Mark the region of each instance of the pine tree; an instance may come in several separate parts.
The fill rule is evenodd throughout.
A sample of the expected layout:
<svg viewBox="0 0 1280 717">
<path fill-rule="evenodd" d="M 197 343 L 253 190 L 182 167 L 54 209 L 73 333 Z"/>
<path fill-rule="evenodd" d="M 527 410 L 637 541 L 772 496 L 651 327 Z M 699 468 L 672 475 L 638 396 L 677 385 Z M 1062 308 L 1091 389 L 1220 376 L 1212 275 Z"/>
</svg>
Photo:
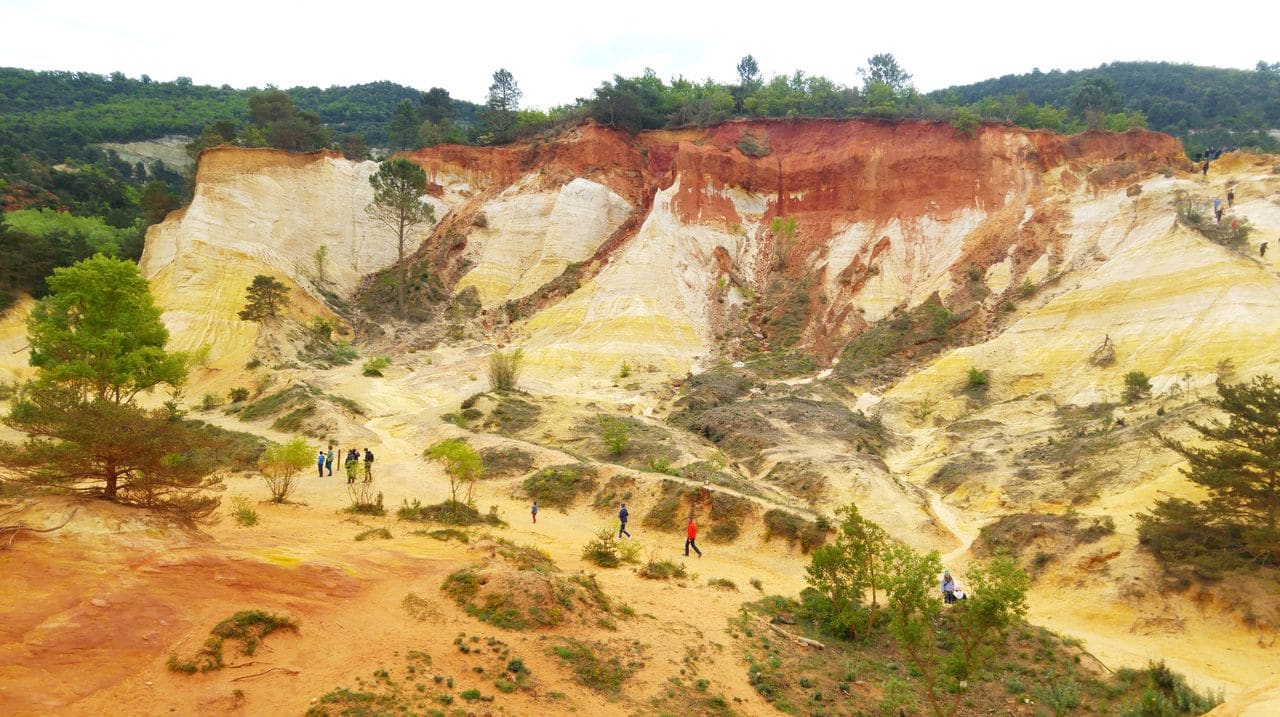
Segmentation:
<svg viewBox="0 0 1280 717">
<path fill-rule="evenodd" d="M 408 279 L 405 259 L 407 238 L 412 229 L 420 223 L 435 221 L 434 207 L 420 200 L 426 189 L 426 174 L 420 167 L 402 157 L 383 162 L 376 173 L 369 179 L 374 191 L 374 198 L 366 210 L 371 217 L 396 232 L 398 255 L 397 309 L 399 316 L 404 317 L 406 287 Z"/>
<path fill-rule="evenodd" d="M 273 277 L 262 275 L 256 275 L 246 291 L 246 307 L 237 315 L 243 320 L 260 322 L 278 315 L 279 310 L 287 304 L 287 286 Z"/>
<path fill-rule="evenodd" d="M 1252 562 L 1280 564 L 1280 386 L 1268 375 L 1258 376 L 1247 382 L 1232 385 L 1219 381 L 1217 388 L 1219 397 L 1211 404 L 1226 413 L 1226 421 L 1216 420 L 1209 423 L 1188 422 L 1209 444 L 1195 447 L 1162 436 L 1162 443 L 1185 458 L 1189 465 L 1183 472 L 1188 479 L 1207 490 L 1208 498 L 1198 505 L 1174 498 L 1159 502 L 1150 514 L 1141 516 L 1140 538 L 1164 558 L 1197 560 L 1207 553 L 1218 553 L 1213 562 L 1219 565 L 1243 558 Z"/>
</svg>

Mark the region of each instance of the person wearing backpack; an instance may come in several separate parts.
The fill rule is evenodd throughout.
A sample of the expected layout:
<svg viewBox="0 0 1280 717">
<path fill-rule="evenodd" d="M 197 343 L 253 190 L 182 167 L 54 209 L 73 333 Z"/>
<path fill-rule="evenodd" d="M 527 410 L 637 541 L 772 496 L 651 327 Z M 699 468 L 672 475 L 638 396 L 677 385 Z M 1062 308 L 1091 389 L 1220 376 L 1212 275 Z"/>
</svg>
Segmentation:
<svg viewBox="0 0 1280 717">
<path fill-rule="evenodd" d="M 326 459 L 324 450 L 319 450 L 317 458 L 318 475 L 322 478 L 324 477 L 325 463 L 325 459 Z"/>
<path fill-rule="evenodd" d="M 348 449 L 345 461 L 345 468 L 347 475 L 347 483 L 352 484 L 355 482 L 359 466 L 359 455 L 356 449 Z"/>
<path fill-rule="evenodd" d="M 374 461 L 374 454 L 366 447 L 364 450 L 364 469 L 365 471 L 364 482 L 371 482 L 372 478 L 371 468 Z"/>
</svg>

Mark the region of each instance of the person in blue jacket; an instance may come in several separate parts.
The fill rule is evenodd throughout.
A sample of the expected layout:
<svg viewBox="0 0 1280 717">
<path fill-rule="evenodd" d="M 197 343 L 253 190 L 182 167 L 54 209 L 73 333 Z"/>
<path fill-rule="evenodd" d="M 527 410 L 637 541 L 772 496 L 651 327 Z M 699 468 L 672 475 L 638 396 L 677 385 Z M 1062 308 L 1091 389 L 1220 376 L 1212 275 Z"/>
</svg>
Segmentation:
<svg viewBox="0 0 1280 717">
<path fill-rule="evenodd" d="M 629 513 L 625 503 L 623 503 L 618 514 L 620 525 L 618 537 L 620 540 L 624 534 L 628 537 L 632 537 L 630 533 L 625 529 L 628 521 Z"/>
</svg>

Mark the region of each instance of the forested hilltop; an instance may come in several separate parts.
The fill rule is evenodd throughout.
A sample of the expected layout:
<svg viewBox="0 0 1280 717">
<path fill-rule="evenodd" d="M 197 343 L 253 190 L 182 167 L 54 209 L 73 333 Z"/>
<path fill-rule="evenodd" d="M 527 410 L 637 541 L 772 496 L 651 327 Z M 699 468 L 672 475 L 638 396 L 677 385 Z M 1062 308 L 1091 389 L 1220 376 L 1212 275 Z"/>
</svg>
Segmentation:
<svg viewBox="0 0 1280 717">
<path fill-rule="evenodd" d="M 249 98 L 261 91 L 257 88 L 238 89 L 197 85 L 186 77 L 170 82 L 155 82 L 145 75 L 134 80 L 118 72 L 106 75 L 85 72 L 37 71 L 0 67 L 0 134 L 0 142 L 47 159 L 92 159 L 86 146 L 96 142 L 142 140 L 173 134 L 195 135 L 217 120 L 247 121 L 250 117 Z M 344 87 L 296 87 L 284 91 L 301 111 L 312 112 L 337 135 L 358 134 L 370 145 L 386 146 L 387 124 L 395 107 L 405 99 L 416 102 L 422 91 L 385 81 Z M 470 122 L 479 106 L 462 100 L 448 99 L 459 121 Z"/>
<path fill-rule="evenodd" d="M 1192 156 L 1209 147 L 1238 146 L 1277 150 L 1277 140 L 1266 131 L 1280 128 L 1280 63 L 1259 62 L 1254 70 L 1227 69 L 1161 62 L 1117 62 L 1086 70 L 1063 72 L 1057 70 L 1005 76 L 930 94 L 941 102 L 978 103 L 1017 97 L 1028 103 L 1070 106 L 1079 88 L 1086 87 L 1108 111 L 1139 111 L 1145 116 L 1148 128 L 1178 137 Z"/>
</svg>

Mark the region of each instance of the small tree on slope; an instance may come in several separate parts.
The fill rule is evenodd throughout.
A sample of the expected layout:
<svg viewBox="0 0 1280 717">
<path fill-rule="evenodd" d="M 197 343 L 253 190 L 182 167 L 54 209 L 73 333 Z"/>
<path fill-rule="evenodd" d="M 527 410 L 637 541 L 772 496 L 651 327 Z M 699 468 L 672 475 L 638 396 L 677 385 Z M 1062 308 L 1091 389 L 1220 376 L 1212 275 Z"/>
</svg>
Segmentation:
<svg viewBox="0 0 1280 717">
<path fill-rule="evenodd" d="M 143 279 L 131 262 L 97 256 L 70 267 L 57 269 L 48 282 L 52 293 L 37 305 L 28 320 L 32 364 L 41 370 L 35 380 L 21 391 L 4 423 L 30 437 L 20 445 L 0 443 L 0 462 L 18 473 L 20 482 L 66 492 L 97 496 L 162 512 L 184 521 L 199 521 L 211 515 L 220 501 L 206 492 L 222 484 L 214 472 L 228 447 L 223 440 L 185 421 L 170 409 L 146 410 L 133 404 L 137 395 L 165 385 L 176 388 L 185 378 L 186 356 L 164 351 L 168 335 Z"/>
<path fill-rule="evenodd" d="M 246 307 L 238 313 L 240 319 L 250 321 L 260 321 L 277 316 L 280 309 L 287 305 L 287 286 L 273 277 L 262 275 L 256 275 L 251 284 L 246 290 Z"/>
<path fill-rule="evenodd" d="M 1188 466 L 1182 473 L 1209 492 L 1206 500 L 1198 505 L 1175 497 L 1158 502 L 1150 514 L 1140 515 L 1139 538 L 1168 564 L 1178 562 L 1198 563 L 1204 577 L 1214 577 L 1221 568 L 1246 563 L 1280 565 L 1280 387 L 1271 376 L 1263 375 L 1235 385 L 1217 382 L 1218 398 L 1211 403 L 1227 414 L 1227 421 L 1188 424 L 1210 443 L 1202 447 L 1188 445 L 1162 436 L 1161 442 L 1187 459 Z"/>
</svg>

